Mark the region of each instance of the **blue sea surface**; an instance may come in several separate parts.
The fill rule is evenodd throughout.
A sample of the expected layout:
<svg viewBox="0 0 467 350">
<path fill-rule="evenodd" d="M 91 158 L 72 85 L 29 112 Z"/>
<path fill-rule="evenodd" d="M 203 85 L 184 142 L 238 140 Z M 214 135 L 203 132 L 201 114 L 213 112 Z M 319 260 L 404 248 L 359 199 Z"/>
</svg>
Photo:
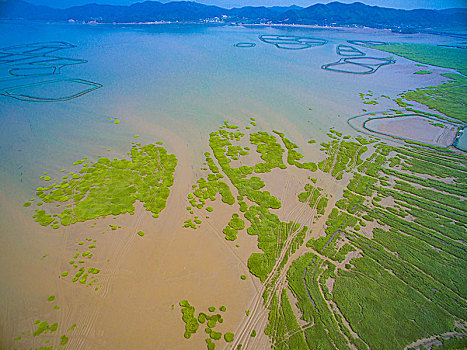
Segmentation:
<svg viewBox="0 0 467 350">
<path fill-rule="evenodd" d="M 65 42 L 76 46 L 49 54 L 61 57 L 86 60 L 86 63 L 64 66 L 54 78 L 77 80 L 102 84 L 101 88 L 71 100 L 55 102 L 31 102 L 0 95 L 0 141 L 1 183 L 8 182 L 19 191 L 32 192 L 37 175 L 46 170 L 61 167 L 85 156 L 98 156 L 109 148 L 123 151 L 128 148 L 128 141 L 134 133 L 144 135 L 145 124 L 172 130 L 190 143 L 194 158 L 201 162 L 201 151 L 207 143 L 207 134 L 225 120 L 244 123 L 252 116 L 264 121 L 264 126 L 301 134 L 305 138 L 315 137 L 320 141 L 329 127 L 338 126 L 343 132 L 352 132 L 345 124 L 346 118 L 359 113 L 363 107 L 357 93 L 370 90 L 391 95 L 422 85 L 420 78 L 405 73 L 410 61 L 401 59 L 394 65 L 384 66 L 374 74 L 360 76 L 322 70 L 321 65 L 339 60 L 335 47 L 349 40 L 375 40 L 391 42 L 413 42 L 432 43 L 436 40 L 449 43 L 455 39 L 423 34 L 402 35 L 380 30 L 360 29 L 283 28 L 168 24 L 146 25 L 103 25 L 51 24 L 20 22 L 1 22 L 0 48 L 31 43 L 50 42 Z M 328 44 L 300 50 L 285 50 L 261 41 L 258 35 L 296 35 L 328 40 Z M 0 64 L 0 89 L 53 78 L 13 79 L 8 73 L 11 65 Z M 39 95 L 53 94 L 62 87 L 56 83 L 11 90 L 12 94 L 30 90 Z M 360 47 L 370 57 L 389 57 L 386 53 Z M 255 47 L 244 48 L 234 47 L 239 42 L 255 43 Z M 121 122 L 118 127 L 108 121 L 108 117 L 117 117 Z M 65 84 L 72 91 L 81 87 L 77 82 Z M 157 136 L 164 142 L 164 132 Z"/>
</svg>

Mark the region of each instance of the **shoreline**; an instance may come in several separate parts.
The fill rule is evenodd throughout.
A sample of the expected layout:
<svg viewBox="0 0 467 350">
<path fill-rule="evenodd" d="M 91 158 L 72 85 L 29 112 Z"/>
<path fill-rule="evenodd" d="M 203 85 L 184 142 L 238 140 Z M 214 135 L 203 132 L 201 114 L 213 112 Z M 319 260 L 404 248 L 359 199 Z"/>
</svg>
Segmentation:
<svg viewBox="0 0 467 350">
<path fill-rule="evenodd" d="M 463 128 L 463 124 L 455 121 L 438 119 L 426 114 L 420 113 L 399 114 L 391 115 L 384 115 L 384 113 L 388 113 L 390 111 L 382 111 L 378 112 L 370 112 L 358 115 L 348 118 L 347 124 L 355 130 L 370 136 L 378 135 L 378 137 L 382 137 L 395 142 L 406 142 L 404 141 L 421 142 L 433 146 L 445 148 L 455 147 L 457 150 L 464 151 L 460 148 L 456 147 L 456 142 L 460 137 L 461 131 Z M 369 122 L 378 122 L 389 123 L 387 126 L 392 122 L 404 122 L 403 118 L 418 118 L 426 120 L 431 125 L 436 126 L 432 123 L 440 123 L 453 128 L 457 128 L 452 141 L 449 145 L 441 145 L 438 140 L 431 140 L 431 141 L 407 137 L 403 137 L 401 130 L 396 128 L 391 132 L 384 132 L 381 130 L 376 130 L 365 126 Z M 354 120 L 359 125 L 353 125 Z"/>
<path fill-rule="evenodd" d="M 237 27 L 247 27 L 251 26 L 270 27 L 289 27 L 298 28 L 321 29 L 338 29 L 342 30 L 351 29 L 355 29 L 377 31 L 391 32 L 391 28 L 375 28 L 363 26 L 364 27 L 356 26 L 326 26 L 310 24 L 294 24 L 272 23 L 254 23 L 220 22 L 212 22 L 182 21 L 184 22 L 176 21 L 158 21 L 136 22 L 112 22 L 84 21 L 80 21 L 72 19 L 61 21 L 33 20 L 28 20 L 28 22 L 46 24 L 65 24 L 88 25 L 162 25 L 166 24 L 177 25 L 207 25 L 214 26 Z M 23 21 L 16 19 L 0 19 L 0 22 L 15 22 L 22 23 Z"/>
</svg>

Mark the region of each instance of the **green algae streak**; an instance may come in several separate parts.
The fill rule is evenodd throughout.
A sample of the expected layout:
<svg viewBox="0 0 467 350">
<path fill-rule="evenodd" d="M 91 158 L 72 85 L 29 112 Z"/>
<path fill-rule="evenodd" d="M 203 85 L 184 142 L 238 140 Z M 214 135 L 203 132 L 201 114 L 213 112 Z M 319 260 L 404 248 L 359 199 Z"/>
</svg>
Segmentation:
<svg viewBox="0 0 467 350">
<path fill-rule="evenodd" d="M 135 209 L 134 205 L 137 200 L 141 201 L 147 210 L 157 215 L 165 208 L 170 189 L 174 181 L 174 174 L 178 159 L 172 154 L 168 154 L 165 148 L 150 144 L 143 146 L 133 146 L 129 153 L 131 159 L 117 159 L 99 158 L 96 162 L 92 163 L 85 158 L 81 161 L 75 162 L 76 166 L 83 165 L 78 173 L 69 173 L 73 175 L 71 179 L 67 179 L 58 184 L 54 183 L 46 187 L 39 187 L 36 191 L 37 196 L 45 203 L 53 203 L 58 202 L 71 205 L 63 210 L 49 208 L 50 211 L 36 209 L 35 220 L 43 226 L 53 224 L 58 227 L 58 220 L 63 227 L 78 222 L 82 222 L 110 215 L 117 215 L 127 213 L 133 214 Z"/>
</svg>

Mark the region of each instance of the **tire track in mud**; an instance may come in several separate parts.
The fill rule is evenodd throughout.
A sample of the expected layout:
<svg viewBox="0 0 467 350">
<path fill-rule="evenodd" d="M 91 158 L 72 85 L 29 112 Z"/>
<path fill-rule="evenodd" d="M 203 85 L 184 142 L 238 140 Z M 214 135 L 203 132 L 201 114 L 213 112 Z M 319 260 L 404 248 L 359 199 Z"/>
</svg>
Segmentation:
<svg viewBox="0 0 467 350">
<path fill-rule="evenodd" d="M 316 324 L 313 322 L 311 322 L 294 330 L 288 332 L 284 335 L 284 339 L 283 339 L 278 342 L 274 344 L 273 343 L 273 348 L 275 348 L 285 342 L 293 336 L 297 334 L 305 332 L 307 329 L 311 328 Z"/>
<path fill-rule="evenodd" d="M 281 198 L 284 198 L 286 193 L 288 192 L 290 185 L 290 178 L 287 178 L 287 180 L 281 194 Z M 276 252 L 279 250 L 282 243 L 282 239 L 281 228 L 280 226 L 279 233 L 276 245 Z M 288 222 L 288 220 L 285 221 Z M 292 210 L 294 210 L 293 208 Z"/>
<path fill-rule="evenodd" d="M 272 300 L 272 296 L 285 287 L 287 270 L 288 269 L 284 268 L 280 270 L 280 275 L 275 279 L 279 281 L 274 286 L 269 298 L 266 303 L 266 307 L 269 307 Z M 281 256 L 279 257 L 278 264 L 281 265 L 286 255 L 289 251 L 290 243 L 296 238 L 296 234 L 302 230 L 304 224 L 302 224 L 297 228 L 295 230 L 295 235 L 290 235 L 290 240 L 288 244 L 286 244 L 285 248 L 282 252 Z M 302 210 L 299 215 L 300 217 L 302 212 L 307 209 L 306 204 L 310 204 L 307 200 L 302 206 Z M 289 222 L 293 212 L 292 210 L 287 217 L 287 222 Z M 282 298 L 278 297 L 278 310 L 280 307 L 281 299 Z M 308 198 L 309 201 L 312 197 L 312 193 Z M 273 325 L 274 329 L 276 329 L 277 325 Z M 294 209 L 300 205 L 299 203 Z M 310 215 L 311 219 L 314 216 Z"/>
<path fill-rule="evenodd" d="M 358 158 L 360 150 L 365 146 L 363 145 L 361 145 L 357 150 L 354 155 L 352 162 L 348 167 L 346 164 L 346 168 L 337 173 L 335 176 L 336 180 L 338 178 L 340 174 L 342 174 L 346 172 L 350 172 L 354 170 L 357 165 Z M 332 176 L 332 171 L 331 174 Z"/>
<path fill-rule="evenodd" d="M 117 262 L 112 264 L 112 268 L 108 270 L 107 279 L 107 283 L 103 284 L 101 295 L 103 299 L 108 295 L 111 290 L 111 281 L 113 281 L 121 267 L 121 261 L 123 256 L 125 255 L 136 240 L 137 236 L 137 232 L 141 226 L 144 217 L 148 212 L 141 202 L 141 208 L 136 208 L 136 219 L 132 226 L 128 235 L 125 240 L 117 240 L 118 243 L 113 245 L 113 256 L 107 259 Z M 160 151 L 158 151 L 157 154 L 158 159 L 158 163 L 163 170 L 166 168 L 161 164 Z M 155 202 L 156 193 L 155 193 L 149 202 Z M 160 168 L 157 172 L 161 172 Z M 113 242 L 116 240 L 112 240 Z"/>
<path fill-rule="evenodd" d="M 143 207 L 136 209 L 136 219 L 134 223 L 124 239 L 111 239 L 111 244 L 108 250 L 112 254 L 108 259 L 113 262 L 110 269 L 105 270 L 101 268 L 99 274 L 100 290 L 96 291 L 92 290 L 92 298 L 97 298 L 92 300 L 93 305 L 92 309 L 83 315 L 83 308 L 76 312 L 72 312 L 68 306 L 66 311 L 62 309 L 60 313 L 59 330 L 66 325 L 71 325 L 72 322 L 77 325 L 77 329 L 82 330 L 79 334 L 70 334 L 67 348 L 72 349 L 81 349 L 90 338 L 90 333 L 95 331 L 94 326 L 102 309 L 103 304 L 96 299 L 104 300 L 112 289 L 112 284 L 121 268 L 121 258 L 125 255 L 136 240 L 136 233 L 143 220 L 146 211 Z M 72 299 L 86 291 L 80 285 L 71 287 Z M 73 245 L 74 241 L 71 237 L 71 229 L 68 225 L 66 233 L 67 237 L 67 245 Z M 64 330 L 59 332 L 55 333 L 54 342 L 58 344 L 60 334 L 65 334 Z M 59 296 L 64 294 L 63 283 L 58 283 L 59 291 Z M 160 153 L 158 152 L 159 164 L 160 162 Z M 74 199 L 72 203 L 72 209 L 74 206 Z M 78 317 L 76 320 L 76 313 Z"/>
<path fill-rule="evenodd" d="M 279 296 L 278 292 L 283 290 L 286 286 L 287 280 L 287 274 L 289 266 L 285 266 L 281 269 L 280 274 L 277 278 L 277 282 L 273 289 L 273 293 L 277 295 L 278 299 L 278 309 L 280 309 L 281 303 L 281 299 Z M 308 204 L 311 208 L 313 212 L 317 212 L 317 206 L 319 202 L 323 196 L 319 196 L 316 201 L 311 205 L 310 201 L 313 197 L 315 191 L 314 187 L 313 190 L 308 197 L 306 202 L 303 204 Z M 313 222 L 314 213 L 308 216 L 308 220 L 295 231 L 300 233 L 304 226 L 309 226 L 309 221 Z M 277 324 L 273 324 L 273 328 L 277 335 Z M 289 260 L 287 265 L 291 265 Z M 268 308 L 270 304 L 269 302 Z M 273 335 L 273 339 L 275 338 Z"/>
<path fill-rule="evenodd" d="M 299 224 L 297 228 L 291 225 L 288 236 L 282 247 L 281 251 L 272 270 L 265 281 L 259 293 L 255 297 L 252 302 L 253 308 L 246 320 L 245 319 L 236 331 L 237 337 L 233 345 L 233 349 L 241 343 L 246 350 L 252 341 L 254 345 L 258 341 L 256 337 L 250 337 L 251 333 L 255 326 L 261 325 L 263 329 L 267 322 L 267 316 L 269 312 L 268 308 L 272 300 L 273 295 L 276 293 L 280 286 L 284 287 L 286 282 L 286 269 L 280 269 L 280 266 L 288 253 L 292 243 L 295 239 L 297 235 L 303 228 L 306 224 Z M 290 222 L 290 219 L 295 215 L 294 223 L 300 219 L 304 212 L 309 211 L 309 201 L 312 197 L 311 193 L 306 202 L 296 204 L 289 212 L 286 218 L 286 222 Z M 281 285 L 274 285 L 272 290 L 267 299 L 263 305 L 262 297 L 265 291 L 270 288 L 269 284 L 274 278 L 279 270 L 281 270 L 280 275 L 275 279 L 280 279 L 282 276 L 282 281 Z M 322 197 L 319 197 L 311 211 L 316 211 L 316 207 Z M 310 214 L 305 222 L 313 221 L 314 214 Z M 266 308 L 260 312 L 261 305 Z M 283 228 L 279 226 L 279 231 Z M 294 213 L 298 210 L 297 214 Z"/>
<path fill-rule="evenodd" d="M 111 256 L 107 259 L 112 262 L 111 268 L 100 272 L 99 276 L 101 288 L 96 292 L 96 297 L 102 300 L 106 298 L 112 289 L 112 282 L 114 281 L 121 270 L 122 264 L 122 259 L 134 244 L 137 238 L 137 232 L 140 228 L 145 216 L 147 215 L 147 211 L 141 202 L 141 207 L 136 209 L 136 218 L 128 229 L 124 228 L 121 236 L 125 233 L 126 237 L 117 239 L 111 239 L 111 245 L 108 250 L 111 252 Z M 83 348 L 84 344 L 89 337 L 89 335 L 94 329 L 94 325 L 102 308 L 102 303 L 94 303 L 99 305 L 93 308 L 92 310 L 86 317 L 76 324 L 85 326 L 85 330 L 83 334 L 78 337 L 79 338 L 76 344 L 77 349 Z M 160 163 L 160 154 L 158 151 L 159 161 Z M 110 235 L 112 231 L 106 233 Z"/>
<path fill-rule="evenodd" d="M 102 298 L 106 298 L 110 292 L 112 288 L 111 283 L 116 277 L 121 267 L 121 259 L 128 251 L 135 241 L 136 237 L 137 228 L 140 224 L 142 220 L 145 213 L 142 208 L 138 214 L 137 213 L 136 222 L 132 226 L 132 234 L 128 233 L 128 237 L 125 237 L 125 239 L 112 240 L 112 245 L 110 250 L 112 255 L 107 258 L 111 262 L 111 267 L 100 277 L 104 279 L 104 283 L 101 283 L 100 293 L 99 293 Z"/>
<path fill-rule="evenodd" d="M 250 315 L 259 313 L 259 309 L 262 305 L 260 299 L 265 290 L 263 286 L 259 291 L 255 283 L 253 283 L 257 292 L 256 296 L 252 299 L 249 305 Z M 238 190 L 229 177 L 225 173 L 224 169 L 220 165 L 217 158 L 214 156 L 212 156 L 213 161 L 220 172 L 222 172 L 224 176 L 224 180 L 227 184 L 232 192 L 232 194 L 235 198 L 239 195 Z M 239 329 L 243 329 L 246 325 L 250 324 L 251 317 L 247 317 L 247 318 L 243 320 L 237 329 L 235 334 L 239 334 Z M 226 245 L 224 237 L 213 227 L 211 223 L 207 222 L 215 231 L 220 240 Z M 239 339 L 242 335 L 234 337 L 237 339 L 234 344 L 226 344 L 225 347 L 226 348 L 236 347 Z M 245 265 L 242 260 L 242 265 L 246 266 Z M 234 255 L 240 259 L 236 254 Z"/>
<path fill-rule="evenodd" d="M 340 144 L 337 144 L 336 146 L 332 148 L 328 157 L 329 158 L 326 158 L 323 164 L 322 171 L 326 173 L 325 169 L 327 166 L 329 162 L 331 162 L 331 166 L 328 172 L 329 173 L 332 175 L 332 171 L 337 161 L 337 157 L 341 149 Z"/>
<path fill-rule="evenodd" d="M 69 340 L 67 348 L 72 349 L 83 349 L 86 341 L 89 341 L 90 337 L 90 333 L 94 330 L 94 325 L 97 319 L 99 312 L 101 308 L 93 308 L 93 312 L 89 313 L 83 317 L 81 313 L 79 313 L 80 317 L 79 316 L 75 323 L 77 325 L 76 328 L 80 330 L 79 334 L 74 335 Z"/>
<path fill-rule="evenodd" d="M 70 279 L 64 280 L 60 276 L 56 284 L 57 288 L 57 297 L 56 302 L 64 301 L 65 305 L 60 305 L 60 310 L 57 310 L 59 316 L 58 323 L 58 328 L 56 332 L 52 333 L 53 337 L 52 344 L 60 344 L 60 336 L 64 333 L 68 338 L 67 348 L 72 349 L 78 349 L 82 348 L 83 340 L 79 341 L 84 336 L 81 334 L 76 334 L 77 331 L 71 334 L 67 331 L 73 323 L 81 325 L 80 330 L 83 325 L 82 314 L 71 307 L 71 302 L 77 298 L 83 291 L 80 284 L 76 285 Z M 64 226 L 64 233 L 66 237 L 66 250 L 69 247 L 75 247 L 77 238 L 73 231 L 71 225 L 67 226 Z M 63 262 L 66 271 L 68 271 L 69 263 L 67 262 Z M 90 327 L 91 329 L 94 325 L 95 320 L 90 319 Z M 74 203 L 74 199 L 72 202 L 72 212 L 73 214 Z M 97 317 L 97 310 L 94 310 L 94 313 Z M 64 286 L 66 282 L 69 286 Z M 74 197 L 74 189 L 73 191 L 73 199 Z M 62 274 L 59 270 L 58 274 Z M 76 318 L 78 315 L 78 321 Z"/>
<path fill-rule="evenodd" d="M 306 282 L 306 276 L 308 272 L 308 268 L 312 266 L 316 260 L 316 255 L 312 260 L 306 267 L 304 270 L 303 276 L 302 278 L 303 284 L 305 288 L 309 299 L 315 309 L 316 309 L 316 305 L 315 302 L 311 296 L 308 286 Z"/>
<path fill-rule="evenodd" d="M 279 225 L 278 230 L 276 246 L 276 262 L 271 271 L 262 285 L 256 296 L 252 299 L 249 305 L 250 314 L 243 320 L 235 332 L 237 335 L 234 343 L 230 345 L 226 345 L 225 348 L 234 348 L 241 343 L 245 349 L 258 343 L 266 343 L 270 346 L 270 341 L 265 339 L 261 331 L 258 337 L 251 337 L 251 331 L 259 326 L 263 329 L 267 323 L 268 309 L 274 295 L 286 285 L 286 269 L 280 268 L 286 258 L 291 253 L 292 243 L 295 243 L 295 239 L 302 230 L 305 224 L 300 223 L 296 225 L 295 221 L 300 221 L 304 213 L 309 211 L 312 206 L 312 214 L 308 214 L 305 223 L 312 222 L 317 210 L 316 209 L 319 202 L 323 196 L 319 196 L 316 202 L 311 205 L 310 201 L 316 189 L 313 186 L 313 190 L 305 203 L 297 203 L 287 214 L 285 223 L 290 223 L 293 217 L 294 224 L 289 225 L 285 241 L 281 241 L 284 234 L 282 223 Z M 282 192 L 283 197 L 289 190 L 290 186 L 290 178 L 288 178 Z M 225 176 L 228 180 L 231 189 L 238 194 L 238 190 L 229 177 Z M 211 158 L 221 171 L 225 174 L 224 170 L 220 165 L 216 157 Z M 262 301 L 263 295 L 267 291 L 269 292 L 266 301 Z M 335 164 L 338 150 L 334 150 L 333 158 Z M 215 229 L 216 234 L 223 240 L 224 237 Z M 271 287 L 272 282 L 272 291 L 268 291 Z"/>
<path fill-rule="evenodd" d="M 224 235 L 223 234 L 219 229 L 215 228 L 213 224 L 211 222 L 207 221 L 207 223 L 215 233 L 218 237 L 219 239 L 226 248 L 231 251 L 233 255 L 243 267 L 247 270 L 248 270 L 248 266 L 247 265 L 238 254 L 225 239 Z M 257 292 L 258 292 L 258 286 L 254 282 L 253 285 Z"/>
</svg>

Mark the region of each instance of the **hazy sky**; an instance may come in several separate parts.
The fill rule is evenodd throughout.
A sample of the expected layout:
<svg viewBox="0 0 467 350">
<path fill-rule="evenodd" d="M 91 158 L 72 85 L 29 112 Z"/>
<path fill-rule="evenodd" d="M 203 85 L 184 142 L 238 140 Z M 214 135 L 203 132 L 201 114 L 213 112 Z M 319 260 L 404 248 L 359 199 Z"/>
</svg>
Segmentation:
<svg viewBox="0 0 467 350">
<path fill-rule="evenodd" d="M 360 0 L 360 2 L 370 5 L 408 9 L 421 8 L 439 9 L 457 7 L 467 7 L 467 0 Z M 197 0 L 197 2 L 229 8 L 234 7 L 249 6 L 289 6 L 295 4 L 303 7 L 307 7 L 316 3 L 327 3 L 333 0 Z M 80 5 L 88 3 L 110 4 L 119 5 L 127 5 L 138 2 L 142 2 L 144 0 L 24 0 L 31 3 L 52 6 L 52 7 L 63 8 L 76 5 Z M 340 2 L 349 3 L 355 2 L 355 0 L 340 0 Z M 169 0 L 159 0 L 166 3 Z"/>
</svg>

